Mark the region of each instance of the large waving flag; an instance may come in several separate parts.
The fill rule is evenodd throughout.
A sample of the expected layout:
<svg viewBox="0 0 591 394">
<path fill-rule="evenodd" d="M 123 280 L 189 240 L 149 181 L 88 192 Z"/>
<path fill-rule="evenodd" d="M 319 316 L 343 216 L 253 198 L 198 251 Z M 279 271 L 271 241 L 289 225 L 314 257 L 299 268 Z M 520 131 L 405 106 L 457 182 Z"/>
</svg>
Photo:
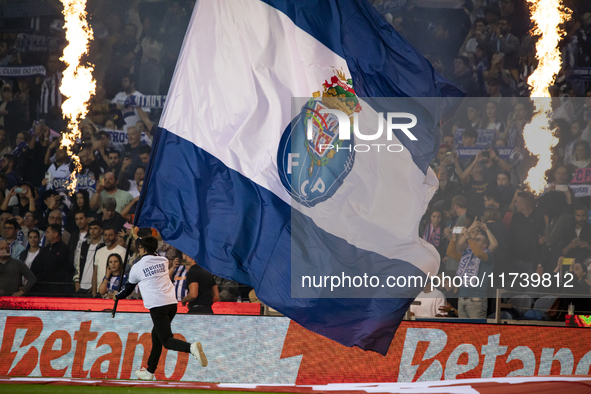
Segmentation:
<svg viewBox="0 0 591 394">
<path fill-rule="evenodd" d="M 418 223 L 439 183 L 428 165 L 438 144 L 438 123 L 449 107 L 416 103 L 421 109 L 412 139 L 401 130 L 396 130 L 392 140 L 383 141 L 403 147 L 402 152 L 386 154 L 358 154 L 326 127 L 333 119 L 323 111 L 326 97 L 342 97 L 351 104 L 365 130 L 377 127 L 376 117 L 385 105 L 369 97 L 439 98 L 462 95 L 435 74 L 429 62 L 411 46 L 364 0 L 218 0 L 198 2 L 185 38 L 164 111 L 136 217 L 137 226 L 158 228 L 164 240 L 191 256 L 212 273 L 253 287 L 261 300 L 307 328 L 347 346 L 356 346 L 385 354 L 404 313 L 421 288 L 416 286 L 389 288 L 373 293 L 353 289 L 301 288 L 302 276 L 345 274 L 360 272 L 425 278 L 428 273 L 437 274 L 439 259 L 436 250 L 418 237 Z M 325 152 L 313 142 L 328 141 L 350 150 Z M 306 141 L 306 123 L 317 120 L 313 141 Z"/>
</svg>

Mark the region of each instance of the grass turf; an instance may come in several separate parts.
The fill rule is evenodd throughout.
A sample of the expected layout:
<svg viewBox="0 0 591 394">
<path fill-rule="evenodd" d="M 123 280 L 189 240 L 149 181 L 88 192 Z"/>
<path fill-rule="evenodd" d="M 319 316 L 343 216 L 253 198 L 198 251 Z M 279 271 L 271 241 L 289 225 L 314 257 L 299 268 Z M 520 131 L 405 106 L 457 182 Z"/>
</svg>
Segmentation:
<svg viewBox="0 0 591 394">
<path fill-rule="evenodd" d="M 270 393 L 256 392 L 226 391 L 189 389 L 165 388 L 127 387 L 86 386 L 82 385 L 66 385 L 44 384 L 34 385 L 36 384 L 0 384 L 0 393 L 5 394 L 42 394 L 53 393 L 74 394 L 78 393 L 85 394 L 144 394 L 162 394 L 168 392 L 176 394 L 195 394 L 196 392 L 200 394 L 268 394 Z"/>
</svg>

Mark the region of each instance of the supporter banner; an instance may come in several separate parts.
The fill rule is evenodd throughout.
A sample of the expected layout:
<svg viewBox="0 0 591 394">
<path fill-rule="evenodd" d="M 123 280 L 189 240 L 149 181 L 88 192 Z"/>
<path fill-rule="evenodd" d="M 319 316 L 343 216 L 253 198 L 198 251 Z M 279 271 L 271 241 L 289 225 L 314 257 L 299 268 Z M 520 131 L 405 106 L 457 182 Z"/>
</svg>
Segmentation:
<svg viewBox="0 0 591 394">
<path fill-rule="evenodd" d="M 466 148 L 457 148 L 458 157 L 461 159 L 469 158 L 475 156 L 478 152 L 488 148 L 486 147 L 468 147 Z M 498 156 L 504 160 L 508 160 L 513 154 L 516 148 L 508 147 L 496 147 L 497 153 L 498 151 Z"/>
<path fill-rule="evenodd" d="M 21 33 L 17 35 L 16 41 L 14 45 L 17 51 L 24 52 L 48 52 L 50 47 L 56 48 L 60 45 L 61 40 L 55 37 L 42 36 L 38 35 L 33 35 Z"/>
<path fill-rule="evenodd" d="M 76 189 L 77 191 L 82 190 L 87 190 L 91 196 L 95 191 L 96 193 L 96 180 L 93 176 L 87 175 L 78 175 L 77 178 L 77 184 Z"/>
<path fill-rule="evenodd" d="M 175 337 L 189 341 L 201 341 L 209 360 L 209 366 L 203 369 L 190 354 L 164 350 L 155 379 L 212 382 L 298 384 L 316 384 L 362 382 L 400 382 L 517 376 L 586 375 L 590 373 L 591 355 L 588 344 L 591 339 L 591 331 L 584 328 L 492 325 L 430 322 L 402 322 L 386 356 L 356 348 L 348 348 L 305 329 L 287 319 L 249 316 L 195 315 L 176 315 L 172 326 Z M 0 310 L 0 376 L 27 376 L 130 379 L 133 371 L 145 365 L 151 346 L 150 332 L 152 325 L 149 313 L 120 313 L 113 319 L 109 313 Z"/>
<path fill-rule="evenodd" d="M 590 183 L 591 181 L 591 168 L 580 168 L 576 170 L 572 180 L 571 183 Z"/>
<path fill-rule="evenodd" d="M 48 191 L 50 189 L 55 190 L 59 192 L 66 192 L 67 190 L 68 178 L 59 178 L 55 177 L 57 178 L 52 178 L 50 182 L 47 186 Z"/>
<path fill-rule="evenodd" d="M 109 134 L 110 138 L 110 146 L 122 152 L 124 151 L 124 145 L 128 143 L 128 136 L 126 131 L 120 130 L 103 129 L 101 130 Z M 141 133 L 141 140 L 142 144 L 151 145 L 151 141 L 145 133 Z"/>
<path fill-rule="evenodd" d="M 83 190 L 87 190 L 91 196 L 96 190 L 96 182 L 95 178 L 89 175 L 78 175 L 77 177 L 78 183 L 77 181 L 76 191 Z M 67 186 L 70 178 L 52 178 L 47 188 L 55 190 L 61 193 L 61 192 L 68 193 Z"/>
<path fill-rule="evenodd" d="M 570 184 L 572 185 L 568 185 L 573 192 L 575 197 L 580 198 L 578 197 L 582 197 L 591 196 L 591 185 L 576 185 Z"/>
<path fill-rule="evenodd" d="M 374 6 L 379 13 L 383 15 L 389 13 L 394 15 L 399 12 L 404 10 L 405 7 L 409 4 L 410 0 L 383 0 L 385 1 L 375 3 Z"/>
<path fill-rule="evenodd" d="M 0 6 L 0 17 L 9 18 L 32 17 L 55 15 L 59 15 L 61 11 L 51 6 L 50 2 L 28 1 L 21 0 L 17 3 L 5 4 Z"/>
<path fill-rule="evenodd" d="M 136 96 L 132 95 L 127 97 L 124 103 L 125 108 L 126 107 L 163 108 L 166 100 L 167 95 L 150 95 Z"/>
<path fill-rule="evenodd" d="M 39 66 L 17 67 L 10 67 L 0 66 L 0 77 L 13 78 L 18 78 L 34 76 L 46 76 L 46 70 L 44 66 Z"/>
<path fill-rule="evenodd" d="M 476 147 L 487 148 L 495 141 L 496 137 L 496 132 L 493 130 L 483 129 L 476 130 L 478 133 L 476 144 Z M 456 146 L 460 145 L 462 141 L 462 134 L 465 129 L 456 129 L 454 137 Z"/>
<path fill-rule="evenodd" d="M 571 68 L 568 75 L 568 79 L 575 80 L 582 80 L 591 81 L 591 68 Z"/>
</svg>

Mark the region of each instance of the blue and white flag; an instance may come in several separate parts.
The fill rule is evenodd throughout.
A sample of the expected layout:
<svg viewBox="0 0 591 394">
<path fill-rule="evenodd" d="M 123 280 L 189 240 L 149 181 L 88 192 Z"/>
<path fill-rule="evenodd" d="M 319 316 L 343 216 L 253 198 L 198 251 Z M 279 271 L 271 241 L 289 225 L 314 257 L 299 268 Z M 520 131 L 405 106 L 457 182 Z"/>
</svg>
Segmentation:
<svg viewBox="0 0 591 394">
<path fill-rule="evenodd" d="M 439 144 L 438 121 L 458 108 L 424 107 L 412 139 L 399 129 L 388 143 L 403 148 L 388 155 L 366 155 L 340 150 L 310 163 L 304 154 L 294 161 L 295 130 L 304 130 L 299 122 L 302 102 L 292 103 L 293 98 L 308 98 L 332 89 L 346 96 L 354 91 L 365 111 L 359 115 L 361 124 L 375 128 L 380 105 L 364 98 L 379 97 L 440 98 L 463 94 L 435 74 L 429 62 L 409 44 L 364 0 L 222 0 L 198 2 L 187 32 L 168 96 L 137 211 L 136 226 L 157 228 L 166 242 L 183 251 L 212 273 L 253 287 L 260 300 L 311 330 L 343 344 L 386 353 L 402 317 L 421 288 L 393 288 L 386 298 L 325 298 L 331 289 L 310 289 L 318 298 L 292 298 L 292 259 L 305 262 L 313 270 L 317 271 L 366 267 L 370 270 L 423 278 L 438 271 L 440 258 L 436 250 L 418 236 L 418 224 L 439 182 L 428 166 Z M 317 108 L 318 103 L 304 101 L 304 105 Z M 294 173 L 296 164 L 307 170 Z M 322 140 L 315 129 L 315 141 Z"/>
</svg>

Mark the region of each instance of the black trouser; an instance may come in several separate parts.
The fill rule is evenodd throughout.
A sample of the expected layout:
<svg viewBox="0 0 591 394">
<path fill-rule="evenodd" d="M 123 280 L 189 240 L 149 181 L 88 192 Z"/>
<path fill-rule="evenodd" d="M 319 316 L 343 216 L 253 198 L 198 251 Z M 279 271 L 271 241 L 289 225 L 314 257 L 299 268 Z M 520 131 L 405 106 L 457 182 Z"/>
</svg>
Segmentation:
<svg viewBox="0 0 591 394">
<path fill-rule="evenodd" d="M 177 303 L 165 306 L 157 307 L 150 309 L 150 313 L 154 326 L 151 334 L 152 336 L 152 349 L 148 361 L 148 365 L 147 372 L 154 373 L 157 367 L 162 351 L 162 346 L 166 347 L 166 349 L 189 353 L 190 353 L 190 343 L 180 340 L 174 338 L 171 328 L 171 323 L 177 311 Z"/>
</svg>

